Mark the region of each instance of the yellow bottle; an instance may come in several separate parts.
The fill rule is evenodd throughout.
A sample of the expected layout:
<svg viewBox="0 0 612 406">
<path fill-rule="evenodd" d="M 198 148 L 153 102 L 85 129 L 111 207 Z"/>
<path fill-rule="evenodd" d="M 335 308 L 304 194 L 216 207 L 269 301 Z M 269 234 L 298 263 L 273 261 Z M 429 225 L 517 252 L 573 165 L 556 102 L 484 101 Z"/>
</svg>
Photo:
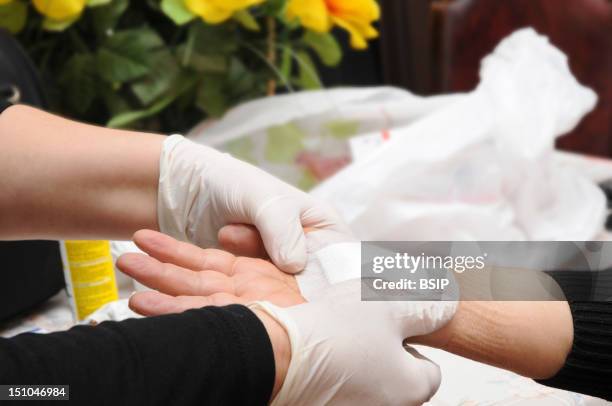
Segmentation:
<svg viewBox="0 0 612 406">
<path fill-rule="evenodd" d="M 62 241 L 60 245 L 67 291 L 76 321 L 82 320 L 105 304 L 118 299 L 118 291 L 109 241 L 95 241 Z"/>
</svg>

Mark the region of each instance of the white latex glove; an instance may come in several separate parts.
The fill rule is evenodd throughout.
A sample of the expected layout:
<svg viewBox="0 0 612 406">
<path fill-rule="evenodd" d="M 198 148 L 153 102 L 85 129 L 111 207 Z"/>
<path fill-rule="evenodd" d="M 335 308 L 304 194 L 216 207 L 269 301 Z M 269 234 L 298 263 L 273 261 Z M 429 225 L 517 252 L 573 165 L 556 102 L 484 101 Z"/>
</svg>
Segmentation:
<svg viewBox="0 0 612 406">
<path fill-rule="evenodd" d="M 264 311 L 277 320 L 287 330 L 291 344 L 292 356 L 285 382 L 271 405 L 353 405 L 357 404 L 376 405 L 419 405 L 426 401 L 436 392 L 441 380 L 439 367 L 410 348 L 405 349 L 402 343 L 405 337 L 427 334 L 443 326 L 455 312 L 456 302 L 360 302 L 360 280 L 351 280 L 331 287 L 326 297 L 318 301 L 288 308 L 280 308 L 266 302 L 253 303 L 250 307 Z"/>
<path fill-rule="evenodd" d="M 193 143 L 179 135 L 173 135 L 164 140 L 160 161 L 160 175 L 158 197 L 158 218 L 160 231 L 181 240 L 191 242 L 203 247 L 216 246 L 218 229 L 230 223 L 242 223 L 256 226 L 262 237 L 266 249 L 273 262 L 284 271 L 292 273 L 301 271 L 306 264 L 307 256 L 304 227 L 346 230 L 346 226 L 334 211 L 305 193 L 253 166 L 208 147 Z"/>
</svg>

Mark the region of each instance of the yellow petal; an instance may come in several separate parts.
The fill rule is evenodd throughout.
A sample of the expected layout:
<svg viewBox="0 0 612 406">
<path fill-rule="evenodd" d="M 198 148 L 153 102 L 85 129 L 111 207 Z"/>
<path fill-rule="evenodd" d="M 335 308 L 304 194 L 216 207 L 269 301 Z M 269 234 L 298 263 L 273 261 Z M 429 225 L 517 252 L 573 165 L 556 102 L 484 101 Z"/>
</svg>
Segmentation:
<svg viewBox="0 0 612 406">
<path fill-rule="evenodd" d="M 199 16 L 208 23 L 213 24 L 217 24 L 225 21 L 231 17 L 235 12 L 263 2 L 264 0 L 185 0 L 185 6 L 193 13 Z"/>
<path fill-rule="evenodd" d="M 380 18 L 380 9 L 376 0 L 327 0 L 327 5 L 332 15 L 332 19 L 335 24 L 350 32 L 352 48 L 363 49 L 367 47 L 367 39 L 377 38 L 378 34 L 377 30 L 371 24 Z"/>
<path fill-rule="evenodd" d="M 233 14 L 230 10 L 222 8 L 217 7 L 215 4 L 208 0 L 186 0 L 185 5 L 191 12 L 201 17 L 206 22 L 211 24 L 215 24 L 220 23 L 230 18 Z"/>
<path fill-rule="evenodd" d="M 378 20 L 380 17 L 380 8 L 376 0 L 326 0 L 328 7 L 333 15 L 345 18 L 350 18 L 354 20 L 358 20 L 372 22 Z"/>
<path fill-rule="evenodd" d="M 0 0 L 0 5 L 4 5 L 12 2 L 14 0 Z"/>
<path fill-rule="evenodd" d="M 35 7 L 40 13 L 49 18 L 55 20 L 67 20 L 78 16 L 84 9 L 86 0 L 32 0 Z"/>
<path fill-rule="evenodd" d="M 303 26 L 317 32 L 328 32 L 332 26 L 330 15 L 325 0 L 290 0 L 286 11 L 286 15 L 289 20 L 298 19 Z"/>
<path fill-rule="evenodd" d="M 333 16 L 333 20 L 335 24 L 348 31 L 350 35 L 351 46 L 356 49 L 366 49 L 368 45 L 366 40 L 369 38 L 373 38 L 373 34 L 372 29 L 377 36 L 376 30 L 372 27 L 368 25 L 369 30 L 364 30 L 363 27 L 360 27 L 347 20 L 342 19 L 334 17 Z"/>
<path fill-rule="evenodd" d="M 343 18 L 337 18 L 337 20 L 341 20 L 349 24 L 356 30 L 364 37 L 368 39 L 376 38 L 378 36 L 378 32 L 370 23 L 358 20 L 347 18 L 341 19 Z"/>
<path fill-rule="evenodd" d="M 258 4 L 262 3 L 266 0 L 208 0 L 218 8 L 223 8 L 238 11 L 243 9 Z"/>
</svg>

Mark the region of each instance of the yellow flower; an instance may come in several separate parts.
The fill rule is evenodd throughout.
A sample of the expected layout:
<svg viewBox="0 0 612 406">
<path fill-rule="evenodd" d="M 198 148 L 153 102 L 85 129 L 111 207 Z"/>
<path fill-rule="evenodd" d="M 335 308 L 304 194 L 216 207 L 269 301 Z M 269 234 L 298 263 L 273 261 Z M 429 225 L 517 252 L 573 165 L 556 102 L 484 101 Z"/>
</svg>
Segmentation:
<svg viewBox="0 0 612 406">
<path fill-rule="evenodd" d="M 63 21 L 74 18 L 81 14 L 85 6 L 86 0 L 33 0 L 33 4 L 40 13 L 53 20 Z"/>
<path fill-rule="evenodd" d="M 352 46 L 357 49 L 366 49 L 368 39 L 377 38 L 379 32 L 371 25 L 380 18 L 380 9 L 376 0 L 290 0 L 287 9 L 287 18 L 291 20 L 298 18 L 302 25 L 316 32 L 328 32 L 334 24 L 350 32 Z"/>
<path fill-rule="evenodd" d="M 0 5 L 4 5 L 12 2 L 14 0 L 0 0 Z"/>
<path fill-rule="evenodd" d="M 213 24 L 220 23 L 232 17 L 235 12 L 263 2 L 266 0 L 185 0 L 185 6 L 194 14 L 199 16 L 208 23 Z"/>
</svg>

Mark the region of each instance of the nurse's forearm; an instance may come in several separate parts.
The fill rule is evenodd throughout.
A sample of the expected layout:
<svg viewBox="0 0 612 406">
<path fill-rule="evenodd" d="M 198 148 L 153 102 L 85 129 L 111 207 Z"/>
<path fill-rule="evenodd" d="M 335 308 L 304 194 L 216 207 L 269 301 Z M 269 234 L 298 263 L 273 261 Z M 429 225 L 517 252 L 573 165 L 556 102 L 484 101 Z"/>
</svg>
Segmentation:
<svg viewBox="0 0 612 406">
<path fill-rule="evenodd" d="M 77 238 L 98 238 L 129 239 L 134 232 L 143 228 L 157 229 L 157 193 L 161 147 L 164 136 L 107 129 L 70 121 L 26 106 L 12 106 L 0 115 L 0 239 Z"/>
<path fill-rule="evenodd" d="M 572 316 L 567 302 L 531 302 L 465 301 L 460 303 L 456 315 L 444 328 L 427 336 L 418 337 L 410 341 L 432 346 L 478 361 L 513 371 L 525 376 L 538 379 L 544 379 L 553 376 L 564 364 L 573 342 L 573 329 Z"/>
</svg>

